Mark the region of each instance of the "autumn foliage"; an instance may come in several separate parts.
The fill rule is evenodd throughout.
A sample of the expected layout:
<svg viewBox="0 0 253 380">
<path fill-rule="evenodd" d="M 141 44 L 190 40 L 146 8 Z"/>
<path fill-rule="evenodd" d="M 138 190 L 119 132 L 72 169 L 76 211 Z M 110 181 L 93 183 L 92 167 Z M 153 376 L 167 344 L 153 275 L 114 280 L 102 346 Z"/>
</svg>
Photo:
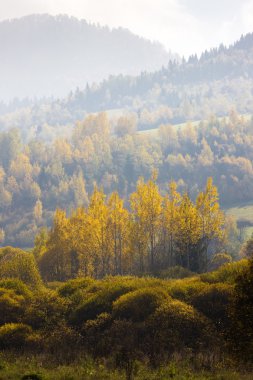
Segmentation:
<svg viewBox="0 0 253 380">
<path fill-rule="evenodd" d="M 208 248 L 210 244 L 223 238 L 224 216 L 219 207 L 217 188 L 213 185 L 212 178 L 208 179 L 205 190 L 199 193 L 195 203 L 190 198 L 188 193 L 180 194 L 177 190 L 176 182 L 170 183 L 168 193 L 162 196 L 156 183 L 156 172 L 146 183 L 142 178 L 138 181 L 136 191 L 132 193 L 126 207 L 116 191 L 106 198 L 102 189 L 95 187 L 93 193 L 90 197 L 88 206 L 77 208 L 68 218 L 64 210 L 58 209 L 55 214 L 52 229 L 48 232 L 43 231 L 36 237 L 34 250 L 43 278 L 47 281 L 61 281 L 82 276 L 92 276 L 96 278 L 101 278 L 107 275 L 145 274 L 153 274 L 164 269 L 178 265 L 194 272 L 202 272 L 206 270 L 208 259 Z"/>
</svg>

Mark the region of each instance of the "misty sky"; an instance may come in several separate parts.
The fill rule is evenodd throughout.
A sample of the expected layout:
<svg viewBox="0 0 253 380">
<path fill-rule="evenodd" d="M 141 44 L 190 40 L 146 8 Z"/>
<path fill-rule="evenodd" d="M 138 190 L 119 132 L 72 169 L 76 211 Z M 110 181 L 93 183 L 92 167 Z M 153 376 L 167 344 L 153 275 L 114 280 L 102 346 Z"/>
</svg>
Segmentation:
<svg viewBox="0 0 253 380">
<path fill-rule="evenodd" d="M 96 22 L 113 27 L 123 26 L 140 35 L 150 39 L 160 41 L 166 48 L 184 55 L 188 55 L 195 52 L 199 53 L 207 48 L 217 46 L 222 42 L 226 44 L 232 43 L 243 34 L 253 31 L 253 0 L 137 0 L 0 0 L 0 19 L 14 18 L 33 13 L 66 14 L 85 19 L 92 22 Z"/>
</svg>

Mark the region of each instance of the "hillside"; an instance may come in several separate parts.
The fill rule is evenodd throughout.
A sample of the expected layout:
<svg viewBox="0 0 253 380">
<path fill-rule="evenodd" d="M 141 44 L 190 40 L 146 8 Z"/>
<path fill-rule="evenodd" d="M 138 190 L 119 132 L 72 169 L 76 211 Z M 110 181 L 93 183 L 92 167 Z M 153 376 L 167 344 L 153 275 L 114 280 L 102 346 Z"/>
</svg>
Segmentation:
<svg viewBox="0 0 253 380">
<path fill-rule="evenodd" d="M 169 182 L 174 179 L 182 191 L 188 190 L 193 200 L 210 175 L 219 189 L 222 208 L 226 209 L 243 204 L 251 204 L 253 189 L 252 144 L 253 84 L 253 35 L 249 34 L 228 48 L 224 46 L 202 54 L 200 58 L 193 56 L 179 64 L 171 62 L 168 67 L 156 72 L 143 74 L 139 76 L 113 76 L 96 86 L 86 86 L 85 90 L 77 90 L 59 100 L 13 102 L 8 110 L 24 107 L 0 117 L 0 227 L 4 230 L 6 243 L 24 247 L 31 246 L 38 229 L 43 225 L 51 225 L 53 213 L 58 206 L 69 211 L 87 201 L 87 195 L 91 194 L 95 183 L 103 187 L 106 195 L 117 190 L 125 200 L 135 188 L 135 184 L 141 175 L 147 180 L 155 169 L 159 172 L 158 183 L 162 191 L 166 190 Z M 237 212 L 232 214 L 238 221 Z M 70 22 L 77 22 L 71 19 L 65 18 Z M 47 15 L 38 19 L 47 19 Z M 107 109 L 106 113 L 98 112 Z M 41 217 L 36 219 L 37 212 Z"/>
<path fill-rule="evenodd" d="M 181 192 L 187 191 L 194 200 L 198 191 L 204 186 L 207 178 L 212 177 L 219 190 L 222 208 L 228 208 L 245 203 L 253 203 L 253 169 L 252 165 L 253 151 L 253 119 L 232 112 L 228 118 L 213 118 L 195 125 L 190 123 L 179 126 L 162 125 L 157 131 L 149 133 L 135 133 L 135 119 L 131 116 L 120 117 L 113 126 L 106 113 L 89 116 L 75 127 L 67 138 L 60 137 L 63 131 L 61 126 L 55 127 L 44 126 L 37 129 L 37 139 L 33 138 L 34 129 L 30 130 L 29 140 L 24 145 L 17 130 L 0 133 L 0 227 L 5 231 L 5 243 L 25 247 L 31 246 L 35 235 L 42 225 L 51 225 L 53 213 L 59 207 L 71 211 L 79 205 L 86 204 L 88 195 L 92 194 L 95 183 L 103 188 L 107 195 L 117 190 L 125 201 L 134 190 L 139 177 L 150 178 L 154 170 L 159 172 L 157 181 L 163 194 L 168 188 L 168 183 L 175 180 Z M 52 133 L 53 129 L 57 137 L 52 143 Z M 42 141 L 47 134 L 51 141 Z"/>
<path fill-rule="evenodd" d="M 85 20 L 80 20 L 66 16 L 33 15 L 0 23 L 0 43 L 1 49 L 0 78 L 1 84 L 0 99 L 5 100 L 17 97 L 65 96 L 70 90 L 79 86 L 84 87 L 86 83 L 98 82 L 112 74 L 137 74 L 144 70 L 151 71 L 157 69 L 166 64 L 172 56 L 160 45 L 141 38 L 122 28 L 112 30 L 107 27 L 87 23 Z"/>
<path fill-rule="evenodd" d="M 227 115 L 232 108 L 236 107 L 240 113 L 251 113 L 253 109 L 253 34 L 248 34 L 229 47 L 220 46 L 219 48 L 204 52 L 199 58 L 195 55 L 190 56 L 188 60 L 181 63 L 171 62 L 165 67 L 158 71 L 151 73 L 144 73 L 136 77 L 123 76 L 113 77 L 102 83 L 95 90 L 88 87 L 82 92 L 77 92 L 65 101 L 65 107 L 75 112 L 79 109 L 84 109 L 89 112 L 114 108 L 127 108 L 133 110 L 139 115 L 143 113 L 143 109 L 153 112 L 158 108 L 165 106 L 170 108 L 171 112 L 167 120 L 173 123 L 180 123 L 186 120 L 202 120 L 207 118 L 212 114 L 219 116 Z M 150 129 L 152 125 L 151 117 L 141 120 L 141 129 Z"/>
<path fill-rule="evenodd" d="M 180 63 L 173 60 L 157 71 L 149 71 L 155 68 L 156 63 L 162 64 L 163 59 L 168 61 L 168 57 L 158 45 L 153 45 L 146 41 L 133 36 L 129 32 L 116 30 L 110 31 L 104 28 L 97 29 L 93 26 L 70 19 L 61 18 L 57 19 L 42 17 L 38 20 L 46 20 L 60 25 L 65 22 L 98 32 L 103 36 L 107 35 L 108 41 L 115 36 L 123 36 L 118 40 L 120 46 L 113 52 L 108 51 L 111 61 L 114 53 L 118 63 L 123 62 L 121 68 L 122 74 L 124 64 L 129 70 L 131 58 L 140 69 L 140 61 L 148 70 L 138 75 L 117 75 L 111 76 L 106 80 L 100 81 L 102 75 L 106 70 L 107 61 L 103 58 L 106 54 L 104 47 L 100 51 L 99 40 L 93 44 L 94 52 L 89 55 L 89 67 L 93 67 L 100 74 L 95 77 L 96 85 L 85 85 L 86 81 L 83 68 L 77 69 L 82 62 L 80 49 L 76 65 L 72 65 L 74 54 L 72 53 L 73 47 L 68 46 L 66 61 L 62 58 L 65 53 L 58 53 L 62 48 L 57 46 L 58 67 L 53 65 L 48 61 L 50 68 L 46 74 L 46 78 L 51 77 L 50 86 L 57 86 L 59 92 L 63 93 L 63 87 L 72 89 L 68 96 L 58 99 L 23 100 L 23 101 L 14 100 L 8 106 L 0 105 L 1 118 L 0 123 L 1 129 L 16 126 L 24 130 L 36 125 L 48 124 L 52 126 L 59 125 L 68 125 L 84 118 L 88 113 L 113 110 L 114 113 L 131 112 L 135 114 L 139 131 L 156 128 L 163 123 L 180 124 L 186 121 L 208 120 L 214 114 L 219 117 L 227 116 L 233 108 L 241 114 L 252 114 L 253 110 L 253 34 L 246 35 L 229 47 L 222 46 L 205 52 L 198 58 L 195 54 Z M 48 81 L 43 76 L 44 69 L 40 70 L 45 58 L 44 53 L 42 61 L 34 64 L 35 70 L 40 75 L 43 86 L 39 85 L 33 81 L 33 69 L 26 86 L 34 86 L 43 92 L 43 87 L 48 85 Z M 121 47 L 124 38 L 131 43 L 131 49 L 127 49 L 129 61 L 125 60 L 126 49 Z M 75 71 L 67 87 L 66 81 L 61 79 L 75 66 Z M 18 95 L 23 90 L 20 81 L 24 81 L 25 75 L 21 74 L 15 84 L 19 89 Z M 95 62 L 91 61 L 91 57 L 99 56 L 98 62 L 102 62 L 102 68 Z M 61 77 L 59 86 L 54 82 Z M 108 67 L 116 66 L 108 61 Z M 59 75 L 54 76 L 56 68 Z M 16 21 L 18 24 L 27 20 Z M 6 77 L 3 69 L 1 75 Z M 147 49 L 141 49 L 145 45 Z"/>
</svg>

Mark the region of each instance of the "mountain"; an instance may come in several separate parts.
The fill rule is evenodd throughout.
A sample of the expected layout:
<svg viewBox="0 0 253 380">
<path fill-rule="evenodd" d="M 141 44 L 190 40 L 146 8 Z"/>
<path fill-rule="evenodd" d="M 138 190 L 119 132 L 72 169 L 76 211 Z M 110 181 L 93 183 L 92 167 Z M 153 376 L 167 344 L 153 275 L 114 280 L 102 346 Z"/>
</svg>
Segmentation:
<svg viewBox="0 0 253 380">
<path fill-rule="evenodd" d="M 220 117 L 227 116 L 233 108 L 241 114 L 253 114 L 253 34 L 247 34 L 228 48 L 222 45 L 217 48 L 205 52 L 199 57 L 193 55 L 187 60 L 178 61 L 170 60 L 168 64 L 157 70 L 150 72 L 143 72 L 138 75 L 113 75 L 97 84 L 89 85 L 74 89 L 67 96 L 57 99 L 42 99 L 34 101 L 27 99 L 20 101 L 16 99 L 6 106 L 0 102 L 0 130 L 5 130 L 11 127 L 15 126 L 21 129 L 24 136 L 30 137 L 31 127 L 39 131 L 44 124 L 52 126 L 65 126 L 68 130 L 70 125 L 74 125 L 77 120 L 81 120 L 89 113 L 104 111 L 109 111 L 109 114 L 118 115 L 129 111 L 135 115 L 138 129 L 143 130 L 156 128 L 163 123 L 178 124 L 190 121 L 207 120 L 214 114 Z M 16 79 L 23 81 L 23 77 Z"/>
<path fill-rule="evenodd" d="M 190 56 L 188 60 L 183 60 L 182 62 L 170 61 L 168 65 L 157 71 L 150 73 L 143 73 L 136 77 L 124 76 L 112 77 L 102 83 L 95 89 L 87 87 L 84 91 L 76 93 L 67 103 L 67 108 L 74 112 L 78 109 L 84 109 L 88 112 L 92 112 L 118 108 L 127 108 L 139 113 L 145 108 L 152 110 L 162 106 L 170 107 L 172 113 L 171 122 L 176 123 L 188 120 L 198 120 L 207 118 L 212 113 L 221 116 L 227 115 L 233 106 L 241 113 L 253 113 L 253 34 L 247 34 L 234 44 L 228 47 L 223 46 L 204 52 L 199 58 L 195 55 Z"/>
<path fill-rule="evenodd" d="M 23 18 L 0 22 L 0 44 L 1 48 L 0 75 L 1 86 L 0 93 L 0 99 L 7 99 L 18 97 L 64 96 L 72 89 L 79 86 L 84 87 L 86 83 L 98 82 L 112 74 L 137 74 L 143 71 L 151 71 L 159 68 L 170 60 L 173 56 L 169 53 L 158 43 L 154 43 L 133 34 L 128 30 L 120 28 L 116 29 L 111 29 L 88 23 L 84 20 L 79 20 L 75 18 L 62 15 L 54 17 L 49 15 L 30 15 Z"/>
</svg>

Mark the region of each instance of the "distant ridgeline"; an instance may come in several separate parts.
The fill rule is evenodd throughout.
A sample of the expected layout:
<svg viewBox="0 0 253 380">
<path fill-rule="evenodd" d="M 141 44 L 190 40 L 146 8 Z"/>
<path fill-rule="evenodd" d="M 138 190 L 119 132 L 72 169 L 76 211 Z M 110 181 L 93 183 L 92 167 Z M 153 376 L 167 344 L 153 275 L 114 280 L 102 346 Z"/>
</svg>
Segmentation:
<svg viewBox="0 0 253 380">
<path fill-rule="evenodd" d="M 253 34 L 248 34 L 227 49 L 222 44 L 219 48 L 205 51 L 198 59 L 197 55 L 190 56 L 188 60 L 183 60 L 182 62 L 172 61 L 160 70 L 153 73 L 143 73 L 139 76 L 135 77 L 124 76 L 112 77 L 95 87 L 88 87 L 83 91 L 78 91 L 70 96 L 66 104 L 73 110 L 83 108 L 88 111 L 94 111 L 128 107 L 138 113 L 143 112 L 143 107 L 153 111 L 162 105 L 167 106 L 171 109 L 171 115 L 163 114 L 166 119 L 174 123 L 182 122 L 186 120 L 200 120 L 205 119 L 211 114 L 222 116 L 226 115 L 234 105 L 240 113 L 253 112 Z M 151 125 L 142 120 L 140 127 L 144 129 Z"/>
<path fill-rule="evenodd" d="M 55 17 L 46 14 L 42 15 L 32 15 L 17 19 L 0 22 L 0 43 L 1 49 L 0 76 L 1 85 L 0 94 L 0 100 L 6 100 L 16 97 L 23 98 L 28 97 L 59 96 L 63 97 L 72 89 L 80 86 L 84 87 L 86 82 L 92 83 L 100 81 L 112 74 L 128 74 L 135 75 L 143 71 L 152 71 L 158 69 L 172 59 L 177 59 L 177 56 L 166 51 L 163 46 L 140 37 L 123 28 L 112 29 L 64 15 Z"/>
<path fill-rule="evenodd" d="M 199 58 L 195 55 L 189 57 L 188 61 L 170 57 L 166 58 L 162 68 L 152 72 L 151 68 L 147 69 L 137 76 L 119 74 L 126 72 L 122 69 L 118 71 L 118 75 L 113 75 L 99 84 L 100 78 L 96 75 L 95 84 L 86 84 L 86 80 L 82 76 L 83 64 L 77 72 L 81 74 L 77 85 L 70 85 L 73 90 L 65 99 L 45 99 L 30 101 L 28 99 L 12 101 L 8 106 L 1 104 L 0 109 L 1 114 L 23 108 L 13 115 L 10 123 L 10 116 L 1 120 L 2 128 L 11 124 L 20 126 L 25 127 L 47 123 L 51 125 L 65 125 L 81 119 L 88 113 L 109 110 L 117 110 L 121 113 L 123 109 L 136 113 L 138 129 L 147 129 L 156 127 L 163 122 L 179 123 L 189 120 L 201 120 L 206 119 L 212 114 L 219 116 L 227 115 L 234 106 L 240 114 L 253 113 L 253 34 L 248 34 L 229 47 L 220 46 L 219 48 L 204 52 Z M 45 19 L 24 19 L 16 21 L 20 28 L 23 23 L 28 24 L 33 21 L 34 25 L 40 24 L 61 25 L 66 22 L 72 26 L 94 30 L 95 27 L 84 24 L 75 24 L 75 20 L 61 19 L 57 21 L 45 16 Z M 161 53 L 152 51 L 160 47 L 150 45 L 144 60 L 148 62 L 154 57 L 160 62 Z M 124 31 L 116 31 L 110 32 L 106 29 L 100 28 L 99 33 L 112 36 L 116 33 L 121 33 L 124 39 Z M 105 53 L 101 49 L 99 62 L 105 63 Z M 136 50 L 142 51 L 138 44 L 148 44 L 139 39 Z M 74 55 L 70 53 L 68 59 L 61 59 L 61 67 L 63 62 L 67 62 Z M 47 74 L 45 71 L 43 82 L 43 86 L 47 85 Z M 128 50 L 119 38 L 120 47 L 124 46 L 124 51 Z M 121 49 L 111 56 L 120 55 Z M 64 84 L 64 80 L 60 80 L 59 87 Z M 128 38 L 135 40 L 131 35 L 127 34 Z M 13 61 L 20 63 L 18 58 Z M 9 77 L 4 74 L 4 80 Z M 90 67 L 97 67 L 93 63 Z M 76 73 L 75 62 L 73 66 Z M 10 29 L 12 24 L 8 24 Z M 110 73 L 115 72 L 111 69 Z"/>
</svg>

